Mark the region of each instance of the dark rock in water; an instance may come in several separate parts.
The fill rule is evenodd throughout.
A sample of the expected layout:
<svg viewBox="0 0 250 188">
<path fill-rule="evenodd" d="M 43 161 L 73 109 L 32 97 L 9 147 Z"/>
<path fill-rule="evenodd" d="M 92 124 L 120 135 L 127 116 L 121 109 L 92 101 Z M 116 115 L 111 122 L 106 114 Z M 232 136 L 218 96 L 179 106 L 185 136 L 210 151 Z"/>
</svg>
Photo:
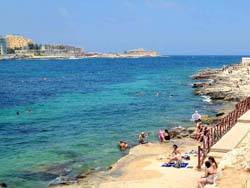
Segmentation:
<svg viewBox="0 0 250 188">
<path fill-rule="evenodd" d="M 61 185 L 68 185 L 76 183 L 78 183 L 78 180 L 74 178 L 72 178 L 65 176 L 61 176 L 59 177 L 58 177 L 54 180 L 49 183 L 49 187 Z"/>
<path fill-rule="evenodd" d="M 85 173 L 77 175 L 76 177 L 77 179 L 81 179 L 85 178 L 94 173 L 98 171 L 97 170 L 93 168 L 89 168 L 91 169 L 88 169 Z"/>
<path fill-rule="evenodd" d="M 28 171 L 26 171 L 20 174 L 16 174 L 15 176 L 16 176 L 23 179 L 28 180 L 48 181 L 50 181 L 58 177 L 59 176 L 64 175 L 62 176 L 68 175 L 71 171 L 70 169 L 66 168 L 66 166 L 62 164 L 58 164 L 54 165 L 43 165 L 34 170 L 33 169 Z"/>
<path fill-rule="evenodd" d="M 206 95 L 200 90 L 197 89 L 192 92 L 194 95 Z"/>
<path fill-rule="evenodd" d="M 15 174 L 16 177 L 27 180 L 44 181 L 50 181 L 56 178 L 57 177 L 59 176 L 51 173 L 43 172 L 25 172 L 20 174 Z"/>
<path fill-rule="evenodd" d="M 82 179 L 87 177 L 87 175 L 85 174 L 80 174 L 76 176 L 76 179 Z"/>
<path fill-rule="evenodd" d="M 78 158 L 78 157 L 82 155 L 78 153 L 73 151 L 65 150 L 55 150 L 54 152 L 59 155 L 62 155 L 67 158 L 72 159 Z"/>
<path fill-rule="evenodd" d="M 193 83 L 192 86 L 194 88 L 200 88 L 205 86 L 206 84 L 207 86 L 207 83 L 201 82 L 196 82 L 198 83 Z"/>
<path fill-rule="evenodd" d="M 226 113 L 222 112 L 218 112 L 217 114 L 216 112 L 216 117 L 222 116 Z"/>
<path fill-rule="evenodd" d="M 40 166 L 38 170 L 36 171 L 39 172 L 44 172 L 56 175 L 58 176 L 63 175 L 67 175 L 71 170 L 72 169 L 67 168 L 65 164 L 54 164 L 52 165 L 46 165 Z"/>
</svg>

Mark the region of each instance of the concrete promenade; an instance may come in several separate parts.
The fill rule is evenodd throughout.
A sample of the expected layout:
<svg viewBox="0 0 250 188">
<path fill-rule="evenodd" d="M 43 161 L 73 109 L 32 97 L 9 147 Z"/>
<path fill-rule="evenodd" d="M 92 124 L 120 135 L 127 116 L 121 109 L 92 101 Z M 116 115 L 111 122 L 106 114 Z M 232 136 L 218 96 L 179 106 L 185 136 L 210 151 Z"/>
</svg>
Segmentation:
<svg viewBox="0 0 250 188">
<path fill-rule="evenodd" d="M 250 110 L 249 110 L 238 119 L 236 124 L 232 127 L 230 131 L 229 131 L 214 145 L 213 145 L 209 154 L 210 155 L 215 157 L 219 161 L 223 156 L 226 153 L 237 147 L 249 132 L 250 130 Z"/>
</svg>

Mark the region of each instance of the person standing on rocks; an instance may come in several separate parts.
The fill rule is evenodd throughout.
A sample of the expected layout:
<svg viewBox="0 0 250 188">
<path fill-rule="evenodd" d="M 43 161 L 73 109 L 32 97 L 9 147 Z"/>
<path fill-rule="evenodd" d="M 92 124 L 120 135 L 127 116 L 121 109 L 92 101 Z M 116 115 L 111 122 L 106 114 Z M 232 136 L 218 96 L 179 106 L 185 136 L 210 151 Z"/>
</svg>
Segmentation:
<svg viewBox="0 0 250 188">
<path fill-rule="evenodd" d="M 196 127 L 198 122 L 202 121 L 201 120 L 201 115 L 197 112 L 199 111 L 194 111 L 196 112 L 192 115 L 192 119 L 194 122 L 194 126 Z"/>
</svg>

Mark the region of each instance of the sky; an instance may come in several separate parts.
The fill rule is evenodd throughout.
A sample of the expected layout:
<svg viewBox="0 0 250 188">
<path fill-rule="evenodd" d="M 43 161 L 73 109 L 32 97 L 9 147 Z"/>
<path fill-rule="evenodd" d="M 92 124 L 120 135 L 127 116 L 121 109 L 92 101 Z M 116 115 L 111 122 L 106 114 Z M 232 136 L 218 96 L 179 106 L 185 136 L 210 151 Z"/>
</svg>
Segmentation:
<svg viewBox="0 0 250 188">
<path fill-rule="evenodd" d="M 11 34 L 20 34 L 32 39 L 35 42 L 42 44 L 68 44 L 84 48 L 87 51 L 110 52 L 122 52 L 129 49 L 142 48 L 156 51 L 162 55 L 245 55 L 250 54 L 250 0 L 0 0 L 0 35 Z"/>
</svg>

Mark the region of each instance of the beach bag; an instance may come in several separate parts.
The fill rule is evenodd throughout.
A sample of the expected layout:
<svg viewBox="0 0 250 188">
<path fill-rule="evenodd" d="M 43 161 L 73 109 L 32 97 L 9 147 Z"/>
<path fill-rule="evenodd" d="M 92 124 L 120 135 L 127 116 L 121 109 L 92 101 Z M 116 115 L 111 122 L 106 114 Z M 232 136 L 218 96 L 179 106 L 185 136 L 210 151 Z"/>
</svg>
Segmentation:
<svg viewBox="0 0 250 188">
<path fill-rule="evenodd" d="M 176 168 L 181 168 L 181 162 L 179 161 L 177 161 L 174 166 Z"/>
</svg>

